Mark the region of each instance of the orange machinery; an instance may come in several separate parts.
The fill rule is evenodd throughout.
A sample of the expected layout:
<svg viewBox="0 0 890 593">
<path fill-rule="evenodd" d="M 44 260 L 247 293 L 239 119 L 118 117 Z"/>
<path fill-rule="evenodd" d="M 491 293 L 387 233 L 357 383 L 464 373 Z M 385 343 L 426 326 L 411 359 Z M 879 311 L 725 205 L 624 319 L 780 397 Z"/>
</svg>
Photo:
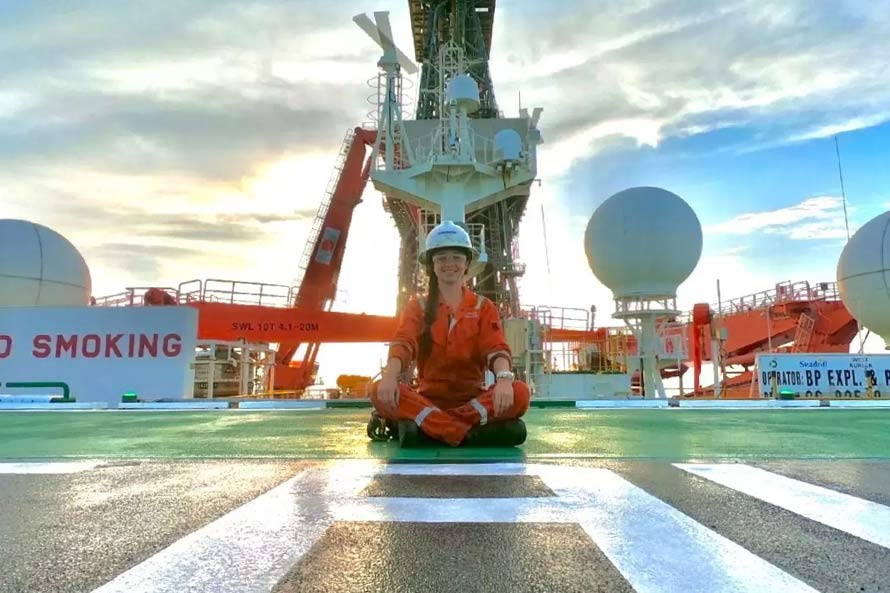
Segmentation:
<svg viewBox="0 0 890 593">
<path fill-rule="evenodd" d="M 722 365 L 740 370 L 726 374 L 723 385 L 723 398 L 746 398 L 759 393 L 756 389 L 752 390 L 752 381 L 756 381 L 753 367 L 756 355 L 764 352 L 847 353 L 858 330 L 857 323 L 840 299 L 835 283 L 784 282 L 776 285 L 775 289 L 731 300 L 715 312 L 706 303 L 694 306 L 692 321 L 689 325 L 689 341 L 692 348 L 695 395 L 713 395 L 713 386 L 702 388 L 699 381 L 703 361 L 712 359 L 711 341 L 725 334 L 725 339 L 718 339 L 722 353 Z"/>
<path fill-rule="evenodd" d="M 775 289 L 731 300 L 715 311 L 707 304 L 694 305 L 690 321 L 676 325 L 687 333 L 692 364 L 695 395 L 713 395 L 713 386 L 703 387 L 699 381 L 704 362 L 712 360 L 712 341 L 716 339 L 722 351 L 723 366 L 742 370 L 728 373 L 723 386 L 723 397 L 748 397 L 752 394 L 753 367 L 756 354 L 762 352 L 847 352 L 857 330 L 857 323 L 840 300 L 834 283 L 823 283 L 812 286 L 806 282 L 778 284 Z M 398 318 L 391 317 L 326 311 L 303 306 L 285 308 L 197 301 L 188 303 L 199 310 L 198 338 L 210 340 L 246 340 L 250 342 L 277 342 L 283 345 L 307 344 L 317 349 L 319 344 L 327 342 L 379 343 L 388 341 L 396 329 Z M 548 331 L 548 341 L 598 345 L 603 352 L 611 351 L 606 341 L 614 337 L 604 327 L 589 331 L 553 328 Z M 286 367 L 293 372 L 286 385 L 290 388 L 307 386 L 310 378 L 314 355 L 310 363 L 304 361 L 299 367 Z M 636 347 L 632 336 L 626 336 L 626 343 L 617 352 L 631 353 Z M 678 368 L 663 370 L 665 377 L 685 373 L 687 368 L 685 363 Z M 286 362 L 275 368 L 278 374 Z M 718 338 L 725 333 L 725 341 Z"/>
<path fill-rule="evenodd" d="M 747 398 L 760 393 L 751 386 L 755 380 L 754 367 L 756 354 L 766 352 L 787 352 L 818 353 L 849 352 L 850 344 L 858 331 L 857 322 L 841 302 L 835 283 L 782 282 L 772 289 L 731 300 L 714 308 L 706 303 L 695 304 L 687 322 L 670 321 L 663 327 L 679 329 L 686 336 L 693 374 L 693 395 L 710 397 L 714 395 L 714 386 L 701 386 L 701 374 L 704 362 L 713 362 L 715 343 L 719 352 L 723 373 L 722 398 Z M 605 327 L 589 331 L 553 328 L 547 331 L 547 342 L 563 342 L 589 346 L 607 356 L 627 356 L 636 352 L 636 341 L 633 334 L 615 335 Z M 689 366 L 682 362 L 662 369 L 662 377 L 675 377 L 685 373 Z M 622 343 L 616 347 L 615 341 L 620 339 Z M 635 376 L 631 382 L 637 385 Z"/>
</svg>

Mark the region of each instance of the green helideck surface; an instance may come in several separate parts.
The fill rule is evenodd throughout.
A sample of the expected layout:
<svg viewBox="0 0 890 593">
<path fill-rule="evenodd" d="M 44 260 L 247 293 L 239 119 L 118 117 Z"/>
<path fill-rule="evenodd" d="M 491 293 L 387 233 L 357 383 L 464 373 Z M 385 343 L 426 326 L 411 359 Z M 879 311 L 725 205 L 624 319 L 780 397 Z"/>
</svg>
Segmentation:
<svg viewBox="0 0 890 593">
<path fill-rule="evenodd" d="M 511 449 L 469 449 L 442 447 L 401 450 L 396 443 L 371 443 L 364 434 L 369 410 L 339 409 L 295 411 L 222 411 L 170 412 L 130 411 L 0 413 L 0 460 L 66 458 L 270 458 L 315 459 L 373 458 L 395 461 L 435 461 L 528 460 L 560 457 L 645 458 L 680 460 L 701 459 L 832 459 L 857 458 L 890 459 L 890 410 L 681 410 L 585 410 L 547 408 L 530 410 L 525 419 L 530 437 L 523 446 Z"/>
</svg>

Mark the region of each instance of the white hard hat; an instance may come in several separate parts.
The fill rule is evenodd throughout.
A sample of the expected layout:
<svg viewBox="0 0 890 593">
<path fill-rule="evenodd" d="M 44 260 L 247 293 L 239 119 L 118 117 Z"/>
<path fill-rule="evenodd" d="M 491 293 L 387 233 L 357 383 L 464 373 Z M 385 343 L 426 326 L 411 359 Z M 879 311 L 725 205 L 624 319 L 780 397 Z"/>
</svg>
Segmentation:
<svg viewBox="0 0 890 593">
<path fill-rule="evenodd" d="M 479 253 L 472 245 L 470 237 L 468 233 L 465 229 L 451 221 L 444 221 L 432 229 L 426 238 L 425 248 L 418 256 L 419 261 L 423 264 L 429 263 L 427 255 L 433 251 L 445 248 L 456 248 L 464 250 L 468 252 L 468 261 L 478 258 Z"/>
</svg>

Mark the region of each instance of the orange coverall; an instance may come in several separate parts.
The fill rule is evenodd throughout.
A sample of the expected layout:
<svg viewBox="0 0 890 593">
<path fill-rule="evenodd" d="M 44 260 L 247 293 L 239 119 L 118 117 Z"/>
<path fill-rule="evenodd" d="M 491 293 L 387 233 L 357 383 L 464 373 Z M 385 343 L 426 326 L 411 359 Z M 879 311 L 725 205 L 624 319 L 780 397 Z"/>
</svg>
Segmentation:
<svg viewBox="0 0 890 593">
<path fill-rule="evenodd" d="M 463 286 L 461 303 L 457 311 L 453 311 L 443 300 L 439 300 L 437 316 L 431 327 L 432 349 L 427 359 L 418 361 L 419 388 L 415 390 L 404 384 L 399 385 L 398 414 L 394 417 L 383 409 L 377 397 L 377 383 L 372 385 L 370 399 L 382 417 L 392 420 L 413 420 L 429 436 L 455 446 L 459 445 L 472 427 L 495 419 L 492 393 L 494 386 L 484 390 L 484 374 L 498 354 L 511 358 L 511 352 L 505 340 L 497 308 L 489 299 L 477 295 Z M 389 349 L 389 358 L 400 358 L 403 371 L 418 357 L 423 326 L 424 308 L 417 299 L 412 299 L 403 310 L 399 327 Z M 530 395 L 527 385 L 520 381 L 513 381 L 514 396 L 513 404 L 498 420 L 519 418 L 528 410 Z"/>
</svg>

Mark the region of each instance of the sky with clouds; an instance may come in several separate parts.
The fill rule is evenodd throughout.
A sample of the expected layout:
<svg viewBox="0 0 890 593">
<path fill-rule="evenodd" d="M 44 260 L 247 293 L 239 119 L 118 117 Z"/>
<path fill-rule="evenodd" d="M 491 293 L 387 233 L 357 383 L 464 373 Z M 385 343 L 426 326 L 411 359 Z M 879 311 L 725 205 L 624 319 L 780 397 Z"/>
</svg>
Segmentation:
<svg viewBox="0 0 890 593">
<path fill-rule="evenodd" d="M 604 318 L 611 309 L 611 295 L 589 272 L 583 248 L 584 227 L 595 208 L 616 191 L 639 185 L 657 185 L 679 194 L 695 209 L 704 230 L 704 250 L 698 268 L 679 291 L 680 306 L 716 301 L 716 279 L 720 278 L 723 298 L 764 290 L 783 280 L 831 281 L 847 234 L 834 145 L 837 135 L 842 157 L 850 233 L 890 205 L 890 85 L 886 84 L 890 37 L 890 0 L 730 0 L 718 3 L 678 0 L 501 0 L 497 5 L 491 68 L 500 109 L 514 117 L 519 104 L 544 107 L 538 177 L 520 232 L 520 255 L 529 268 L 520 288 L 525 304 L 596 305 Z M 319 2 L 315 0 L 156 0 L 150 3 L 100 0 L 4 0 L 0 10 L 0 218 L 25 218 L 60 230 L 82 251 L 91 269 L 95 295 L 110 294 L 127 286 L 174 285 L 195 278 L 225 278 L 289 284 L 295 277 L 306 238 L 346 130 L 368 121 L 368 80 L 376 75 L 377 47 L 350 20 L 355 13 L 389 9 L 397 43 L 413 55 L 407 4 L 401 0 Z M 394 310 L 398 237 L 377 193 L 370 186 L 356 211 L 341 277 L 339 308 L 386 314 Z M 328 347 L 327 362 L 370 351 L 366 346 Z M 363 367 L 342 370 L 373 373 L 381 355 L 375 349 Z"/>
</svg>

